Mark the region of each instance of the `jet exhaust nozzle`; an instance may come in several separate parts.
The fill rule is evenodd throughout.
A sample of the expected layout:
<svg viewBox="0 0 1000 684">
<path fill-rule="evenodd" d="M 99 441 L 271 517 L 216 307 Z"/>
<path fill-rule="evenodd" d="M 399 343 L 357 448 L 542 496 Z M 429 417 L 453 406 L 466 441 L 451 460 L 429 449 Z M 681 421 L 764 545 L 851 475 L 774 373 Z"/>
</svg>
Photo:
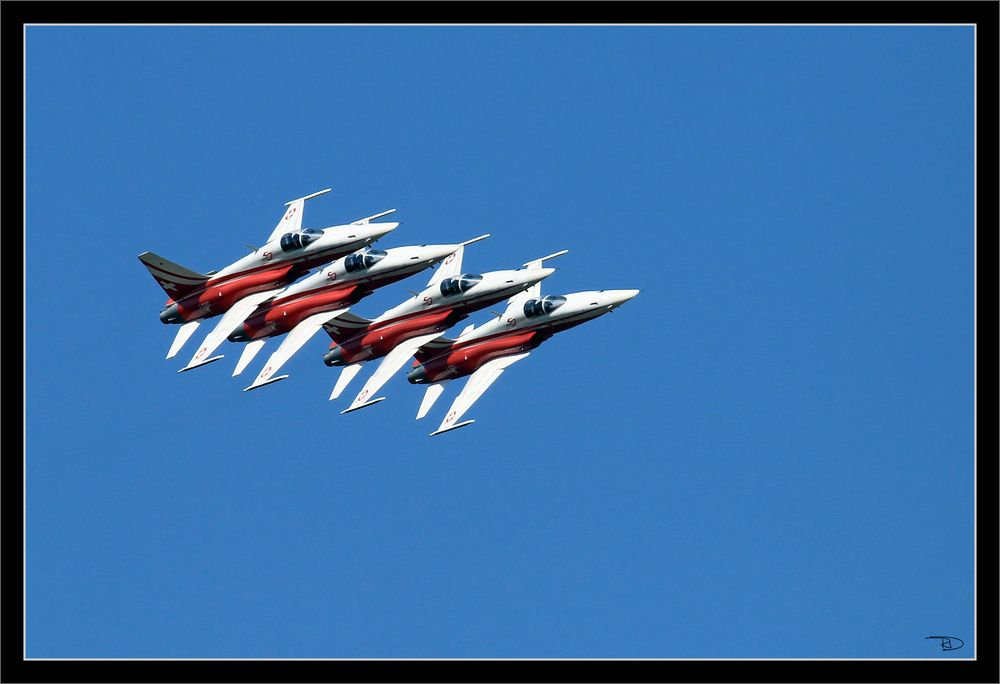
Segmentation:
<svg viewBox="0 0 1000 684">
<path fill-rule="evenodd" d="M 179 312 L 179 308 L 177 303 L 172 303 L 159 314 L 159 317 L 162 323 L 167 324 L 182 323 L 183 321 Z"/>
<path fill-rule="evenodd" d="M 407 374 L 407 380 L 413 384 L 417 384 L 426 380 L 426 370 L 422 364 L 410 370 Z"/>
<path fill-rule="evenodd" d="M 341 349 L 339 346 L 327 352 L 324 356 L 324 362 L 329 368 L 337 365 L 343 365 L 343 361 L 341 357 Z"/>
</svg>

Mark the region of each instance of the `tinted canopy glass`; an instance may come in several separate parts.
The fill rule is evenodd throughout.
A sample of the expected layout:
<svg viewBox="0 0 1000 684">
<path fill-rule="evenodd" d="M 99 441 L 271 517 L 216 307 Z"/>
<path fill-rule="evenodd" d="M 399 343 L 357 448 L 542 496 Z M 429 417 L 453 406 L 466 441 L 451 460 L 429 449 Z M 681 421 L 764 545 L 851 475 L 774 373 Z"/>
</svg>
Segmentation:
<svg viewBox="0 0 1000 684">
<path fill-rule="evenodd" d="M 476 274 L 470 274 L 466 273 L 456 278 L 447 278 L 442 281 L 440 287 L 442 295 L 449 296 L 461 293 L 466 291 L 478 283 L 482 280 L 482 275 Z"/>
<path fill-rule="evenodd" d="M 345 270 L 350 273 L 365 268 L 369 268 L 382 259 L 388 254 L 384 251 L 367 247 L 365 250 L 349 255 L 345 258 Z"/>
<path fill-rule="evenodd" d="M 375 249 L 368 249 L 363 253 L 364 264 L 366 268 L 369 268 L 382 259 L 387 255 L 387 252 Z"/>
<path fill-rule="evenodd" d="M 318 229 L 308 228 L 300 231 L 283 235 L 280 240 L 280 246 L 283 252 L 287 252 L 305 247 L 323 235 L 323 231 Z"/>
<path fill-rule="evenodd" d="M 555 295 L 549 295 L 539 299 L 531 299 L 525 302 L 523 310 L 526 317 L 530 318 L 544 314 L 549 314 L 555 310 L 566 301 L 566 297 Z"/>
</svg>

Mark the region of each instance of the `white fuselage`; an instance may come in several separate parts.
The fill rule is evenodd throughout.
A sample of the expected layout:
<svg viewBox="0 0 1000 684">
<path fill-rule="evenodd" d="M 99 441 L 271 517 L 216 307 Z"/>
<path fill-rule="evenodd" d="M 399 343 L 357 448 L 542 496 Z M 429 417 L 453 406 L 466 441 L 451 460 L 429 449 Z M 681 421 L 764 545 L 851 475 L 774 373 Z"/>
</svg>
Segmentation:
<svg viewBox="0 0 1000 684">
<path fill-rule="evenodd" d="M 506 298 L 513 296 L 550 275 L 556 269 L 550 268 L 503 270 L 482 273 L 482 280 L 467 290 L 450 295 L 443 293 L 440 284 L 429 286 L 413 297 L 386 311 L 372 321 L 376 324 L 447 309 L 474 311 Z"/>
<path fill-rule="evenodd" d="M 235 276 L 290 263 L 297 264 L 305 262 L 311 267 L 330 259 L 332 256 L 361 248 L 394 230 L 400 224 L 395 222 L 386 222 L 355 225 L 351 224 L 328 227 L 320 230 L 322 234 L 305 246 L 283 249 L 281 245 L 282 235 L 270 241 L 252 253 L 247 255 L 212 275 L 208 282 L 230 279 Z"/>
<path fill-rule="evenodd" d="M 392 282 L 402 279 L 425 269 L 442 260 L 458 248 L 457 244 L 408 246 L 387 249 L 384 256 L 370 266 L 348 268 L 348 260 L 355 255 L 362 256 L 364 250 L 340 258 L 328 264 L 306 278 L 292 285 L 277 296 L 274 301 L 279 302 L 287 299 L 305 297 L 317 292 L 324 291 L 332 287 L 363 286 L 367 289 L 373 289 L 387 281 Z"/>
<path fill-rule="evenodd" d="M 560 296 L 566 300 L 550 313 L 543 312 L 529 317 L 525 310 L 527 302 L 509 306 L 501 316 L 494 318 L 458 339 L 464 344 L 506 333 L 534 330 L 542 332 L 552 328 L 564 328 L 593 319 L 611 311 L 636 295 L 639 290 L 601 290 L 597 291 L 583 291 Z"/>
</svg>

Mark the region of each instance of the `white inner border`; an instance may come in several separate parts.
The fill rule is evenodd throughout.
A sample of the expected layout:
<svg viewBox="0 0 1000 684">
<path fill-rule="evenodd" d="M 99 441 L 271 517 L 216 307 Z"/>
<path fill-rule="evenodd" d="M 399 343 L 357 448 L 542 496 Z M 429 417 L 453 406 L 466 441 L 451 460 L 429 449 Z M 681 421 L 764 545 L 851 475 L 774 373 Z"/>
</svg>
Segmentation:
<svg viewBox="0 0 1000 684">
<path fill-rule="evenodd" d="M 51 24 L 23 24 L 22 29 L 22 171 L 23 176 L 22 205 L 23 235 L 26 236 L 26 78 L 27 28 L 32 27 L 273 27 L 516 27 L 524 28 L 544 27 L 746 27 L 841 27 L 973 27 L 973 119 L 974 123 L 973 152 L 974 241 L 973 252 L 973 351 L 973 439 L 974 445 L 973 518 L 974 554 L 973 561 L 974 595 L 973 610 L 974 618 L 973 651 L 977 653 L 978 618 L 977 611 L 977 520 L 978 516 L 977 493 L 977 279 L 976 269 L 978 208 L 977 109 L 978 74 L 977 69 L 977 23 L 858 23 L 854 24 L 782 23 L 751 24 L 729 23 L 708 24 L 700 23 L 553 23 L 549 24 L 479 23 L 444 24 L 427 23 L 373 24 L 358 23 L 328 24 L 277 23 L 273 24 L 245 23 L 206 24 L 201 23 L 133 23 L 127 24 L 55 23 Z M 922 658 L 589 658 L 260 658 L 28 658 L 26 654 L 27 629 L 26 624 L 26 451 L 27 443 L 26 420 L 27 409 L 26 398 L 27 369 L 26 364 L 26 287 L 22 295 L 23 388 L 24 413 L 22 423 L 26 447 L 22 459 L 22 639 L 22 659 L 26 661 L 305 661 L 576 661 L 950 661 L 975 661 L 977 657 Z M 26 239 L 22 260 L 26 281 Z"/>
</svg>

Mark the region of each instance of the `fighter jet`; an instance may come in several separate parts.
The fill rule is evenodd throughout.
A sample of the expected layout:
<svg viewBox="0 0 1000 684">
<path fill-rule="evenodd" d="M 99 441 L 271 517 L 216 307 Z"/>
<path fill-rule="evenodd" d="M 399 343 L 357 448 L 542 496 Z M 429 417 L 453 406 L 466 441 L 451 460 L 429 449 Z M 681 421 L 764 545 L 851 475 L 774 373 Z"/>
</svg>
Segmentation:
<svg viewBox="0 0 1000 684">
<path fill-rule="evenodd" d="M 244 392 L 287 378 L 288 374 L 274 377 L 276 371 L 321 328 L 322 324 L 347 311 L 349 307 L 378 288 L 396 282 L 433 265 L 466 246 L 487 238 L 489 233 L 461 243 L 399 247 L 382 250 L 369 247 L 336 260 L 262 304 L 227 338 L 234 342 L 247 342 L 233 375 L 239 375 L 269 338 L 288 333 L 252 384 Z"/>
<path fill-rule="evenodd" d="M 474 420 L 456 423 L 506 368 L 529 355 L 531 351 L 553 335 L 612 311 L 637 295 L 639 290 L 604 290 L 579 292 L 570 294 L 540 296 L 540 286 L 512 299 L 504 313 L 476 329 L 469 328 L 457 339 L 440 338 L 424 344 L 415 354 L 414 368 L 406 375 L 410 383 L 428 385 L 416 418 L 423 418 L 441 394 L 446 384 L 457 377 L 470 376 L 463 389 L 454 401 L 444 419 L 432 436 L 471 424 Z"/>
<path fill-rule="evenodd" d="M 513 296 L 536 285 L 556 270 L 542 267 L 543 262 L 565 254 L 569 250 L 563 250 L 524 264 L 521 269 L 496 271 L 479 274 L 462 272 L 463 247 L 445 260 L 423 291 L 371 321 L 347 313 L 322 326 L 334 341 L 324 359 L 327 366 L 345 366 L 329 399 L 337 399 L 365 362 L 383 357 L 383 361 L 343 414 L 381 402 L 385 397 L 370 399 L 405 363 L 418 348 L 443 334 L 448 329 L 471 313 Z"/>
<path fill-rule="evenodd" d="M 398 223 L 371 223 L 376 219 L 394 212 L 394 208 L 347 224 L 323 229 L 302 228 L 303 205 L 306 200 L 330 192 L 329 188 L 286 203 L 287 210 L 263 246 L 219 271 L 202 275 L 150 252 L 139 254 L 140 260 L 169 297 L 159 319 L 166 324 L 182 324 L 167 354 L 168 359 L 176 355 L 198 326 L 201 320 L 224 314 L 214 334 L 221 341 L 263 301 L 269 298 L 313 268 L 365 246 L 396 228 Z M 221 357 L 206 359 L 206 351 L 200 350 L 185 369 L 216 360 Z"/>
</svg>

